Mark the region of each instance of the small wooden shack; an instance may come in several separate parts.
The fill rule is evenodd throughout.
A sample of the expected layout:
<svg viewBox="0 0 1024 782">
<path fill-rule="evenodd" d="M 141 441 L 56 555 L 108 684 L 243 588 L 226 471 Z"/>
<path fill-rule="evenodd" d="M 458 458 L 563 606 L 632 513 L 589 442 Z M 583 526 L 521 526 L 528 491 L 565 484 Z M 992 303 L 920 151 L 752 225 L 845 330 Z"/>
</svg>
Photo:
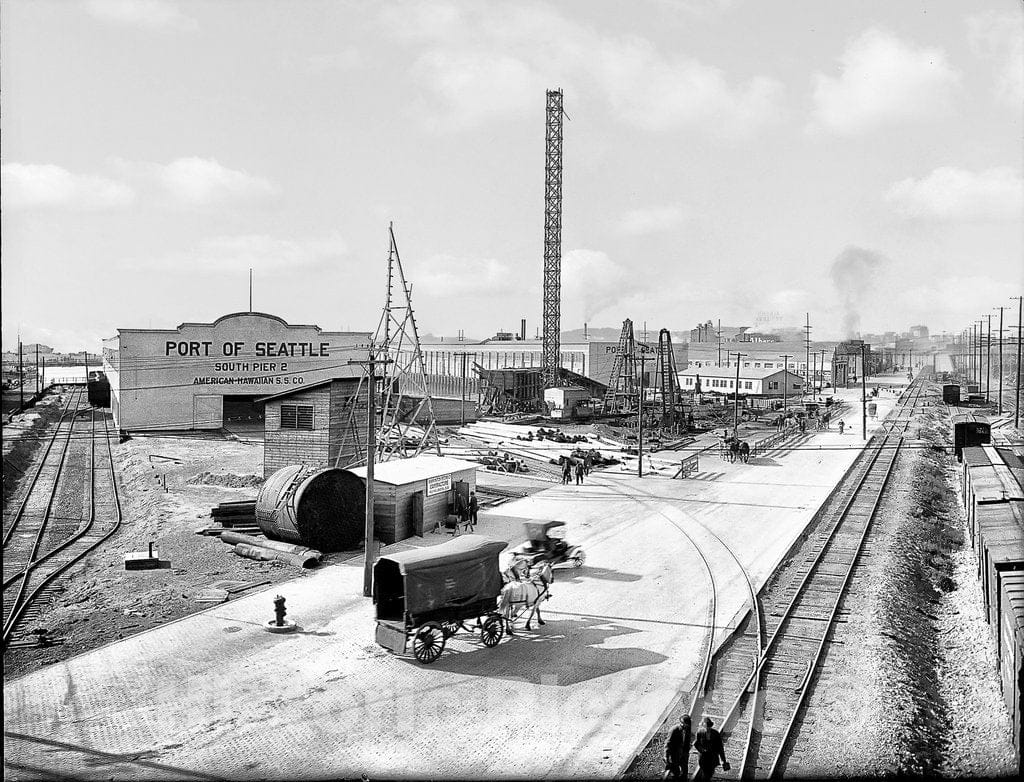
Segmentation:
<svg viewBox="0 0 1024 782">
<path fill-rule="evenodd" d="M 468 503 L 469 491 L 475 491 L 477 464 L 447 457 L 421 455 L 414 458 L 395 460 L 374 465 L 374 513 L 375 535 L 382 543 L 389 544 L 434 530 L 437 525 L 443 526 L 447 515 L 455 510 L 457 502 Z M 366 466 L 351 468 L 352 473 L 366 479 Z"/>
<path fill-rule="evenodd" d="M 347 377 L 338 377 L 305 386 L 297 386 L 283 392 L 255 400 L 265 404 L 264 477 L 268 477 L 284 466 L 303 465 L 314 468 L 329 467 L 344 467 L 363 458 L 367 409 L 367 387 L 365 383 L 361 387 L 357 368 Z"/>
</svg>

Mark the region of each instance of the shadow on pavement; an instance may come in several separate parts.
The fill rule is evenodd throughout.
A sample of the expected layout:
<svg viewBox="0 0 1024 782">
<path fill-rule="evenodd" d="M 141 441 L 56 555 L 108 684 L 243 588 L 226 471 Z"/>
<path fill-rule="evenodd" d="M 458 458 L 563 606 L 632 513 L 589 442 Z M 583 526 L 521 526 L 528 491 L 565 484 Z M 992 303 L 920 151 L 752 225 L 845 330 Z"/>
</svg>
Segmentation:
<svg viewBox="0 0 1024 782">
<path fill-rule="evenodd" d="M 611 621 L 584 618 L 567 620 L 547 620 L 545 625 L 529 632 L 519 627 L 515 636 L 504 638 L 496 648 L 488 649 L 475 637 L 462 633 L 449 640 L 449 645 L 430 667 L 448 672 L 499 679 L 510 679 L 543 685 L 570 686 L 624 670 L 662 663 L 668 659 L 665 655 L 636 647 L 622 647 L 606 648 L 602 646 L 608 639 L 640 631 Z M 410 664 L 419 665 L 411 658 Z"/>
<path fill-rule="evenodd" d="M 758 466 L 768 466 L 781 467 L 782 465 L 777 461 L 770 457 L 750 457 L 748 464 Z"/>
<path fill-rule="evenodd" d="M 623 572 L 608 568 L 589 566 L 585 564 L 581 567 L 569 569 L 560 568 L 554 569 L 555 583 L 559 582 L 574 581 L 580 578 L 595 578 L 605 580 L 625 582 L 635 582 L 641 580 L 642 576 L 638 574 Z"/>
</svg>

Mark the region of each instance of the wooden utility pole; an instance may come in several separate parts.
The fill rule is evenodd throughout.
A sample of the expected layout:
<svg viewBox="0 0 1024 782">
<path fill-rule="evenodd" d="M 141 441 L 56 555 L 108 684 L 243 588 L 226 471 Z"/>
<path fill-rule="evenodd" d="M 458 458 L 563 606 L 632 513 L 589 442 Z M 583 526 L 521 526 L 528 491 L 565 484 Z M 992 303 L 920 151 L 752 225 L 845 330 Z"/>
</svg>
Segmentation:
<svg viewBox="0 0 1024 782">
<path fill-rule="evenodd" d="M 867 440 L 866 429 L 866 406 L 867 402 L 866 393 L 866 378 L 867 374 L 866 355 L 866 345 L 861 344 L 862 362 L 862 370 L 861 374 L 862 382 L 862 439 Z"/>
<path fill-rule="evenodd" d="M 806 322 L 805 349 L 804 386 L 802 389 L 802 395 L 806 395 L 807 380 L 807 376 L 810 369 L 810 336 L 811 328 L 809 318 L 809 313 L 806 313 Z"/>
<path fill-rule="evenodd" d="M 364 575 L 363 596 L 372 597 L 373 567 L 375 558 L 374 521 L 374 472 L 376 441 L 376 387 L 377 379 L 375 369 L 377 364 L 392 363 L 389 357 L 379 358 L 374 355 L 374 347 L 371 342 L 368 360 L 349 360 L 346 364 L 365 366 L 368 375 L 367 424 L 367 458 L 364 536 L 365 540 L 364 561 Z"/>
<path fill-rule="evenodd" d="M 23 363 L 22 355 L 23 349 L 22 343 L 19 334 L 18 345 L 19 389 L 19 413 L 24 409 L 24 386 Z"/>
<path fill-rule="evenodd" d="M 638 477 L 643 478 L 643 412 L 644 390 L 644 382 L 646 355 L 641 349 L 640 357 L 641 368 L 639 382 L 638 421 Z"/>
<path fill-rule="evenodd" d="M 716 333 L 718 342 L 717 365 L 720 369 L 721 363 L 721 320 L 719 317 L 718 322 L 718 328 Z"/>
<path fill-rule="evenodd" d="M 1021 330 L 1022 322 L 1022 314 L 1024 314 L 1024 296 L 1012 297 L 1010 298 L 1018 300 L 1017 348 L 1016 355 L 1016 387 L 1015 406 L 1014 427 L 1018 429 L 1020 418 L 1021 386 L 1021 363 L 1022 355 L 1021 344 L 1023 335 Z"/>
<path fill-rule="evenodd" d="M 36 396 L 38 397 L 40 391 L 39 380 L 39 346 L 37 342 L 35 353 L 35 378 L 36 382 L 35 384 Z"/>
<path fill-rule="evenodd" d="M 992 316 L 990 312 L 986 317 L 988 321 L 986 347 L 986 360 L 985 365 L 986 369 L 985 376 L 985 387 L 986 403 L 990 403 L 991 369 L 991 322 Z"/>
<path fill-rule="evenodd" d="M 740 364 L 740 358 L 748 354 L 742 354 L 738 352 L 736 354 L 737 359 L 735 384 L 734 393 L 734 438 L 738 437 L 738 424 L 739 420 L 738 416 L 739 404 Z"/>
<path fill-rule="evenodd" d="M 1003 333 L 1004 329 L 1003 314 L 1005 307 L 998 307 L 999 313 L 998 350 L 999 359 L 998 364 L 998 415 L 1002 415 L 1003 411 L 1003 407 L 1002 403 L 1003 397 Z"/>
<path fill-rule="evenodd" d="M 784 412 L 788 412 L 788 397 L 787 393 L 788 387 L 788 359 L 791 357 L 788 353 L 783 356 L 784 360 L 784 378 L 783 382 Z"/>
</svg>

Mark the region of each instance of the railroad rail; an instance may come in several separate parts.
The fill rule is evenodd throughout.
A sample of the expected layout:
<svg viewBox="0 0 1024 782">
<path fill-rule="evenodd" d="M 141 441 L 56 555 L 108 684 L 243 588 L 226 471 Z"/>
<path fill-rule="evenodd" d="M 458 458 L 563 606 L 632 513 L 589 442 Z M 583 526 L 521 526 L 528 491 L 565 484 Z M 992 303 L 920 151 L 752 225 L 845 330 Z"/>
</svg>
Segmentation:
<svg viewBox="0 0 1024 782">
<path fill-rule="evenodd" d="M 24 489 L 24 495 L 14 514 L 4 518 L 3 547 L 4 569 L 5 574 L 10 557 L 20 562 L 20 556 L 14 547 L 20 542 L 13 536 L 18 530 L 18 538 L 22 540 L 30 539 L 35 528 L 48 513 L 46 507 L 52 503 L 71 439 L 72 432 L 84 393 L 84 389 L 76 388 L 69 395 L 51 435 L 47 441 L 44 451 L 30 480 Z M 40 511 L 39 504 L 40 497 L 44 500 L 44 508 Z M 59 439 L 61 444 L 57 451 L 52 450 Z M 36 492 L 39 486 L 44 488 Z"/>
<path fill-rule="evenodd" d="M 69 537 L 43 552 L 43 542 L 51 517 L 50 513 L 60 480 L 60 474 L 47 488 L 46 511 L 30 532 L 24 521 L 17 537 L 26 541 L 26 545 L 4 547 L 3 648 L 45 645 L 48 641 L 44 636 L 32 632 L 31 623 L 40 617 L 51 603 L 57 588 L 57 579 L 120 529 L 122 514 L 114 464 L 108 413 L 100 413 L 103 435 L 98 437 L 97 413 L 92 409 L 89 446 L 88 516 Z"/>
<path fill-rule="evenodd" d="M 729 772 L 722 772 L 721 777 L 745 779 L 777 776 L 801 709 L 813 683 L 815 671 L 822 660 L 832 626 L 902 446 L 903 438 L 921 396 L 921 382 L 912 384 L 883 423 L 883 431 L 873 436 L 828 505 L 836 511 L 823 513 L 797 553 L 781 568 L 757 598 L 761 610 L 745 622 L 734 637 L 716 655 L 703 698 L 703 713 L 713 717 L 724 734 L 743 738 L 742 753 L 729 752 L 736 760 Z M 764 642 L 754 641 L 760 631 Z"/>
</svg>

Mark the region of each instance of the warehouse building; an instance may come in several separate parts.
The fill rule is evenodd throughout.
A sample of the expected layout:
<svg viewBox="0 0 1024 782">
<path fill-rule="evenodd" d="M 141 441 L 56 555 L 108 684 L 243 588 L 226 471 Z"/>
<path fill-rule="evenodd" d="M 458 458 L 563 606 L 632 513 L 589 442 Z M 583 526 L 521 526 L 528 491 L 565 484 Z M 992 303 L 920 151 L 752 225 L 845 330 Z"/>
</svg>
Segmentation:
<svg viewBox="0 0 1024 782">
<path fill-rule="evenodd" d="M 103 368 L 110 382 L 111 406 L 116 425 L 121 431 L 217 429 L 236 424 L 262 428 L 265 405 L 257 400 L 277 392 L 312 385 L 340 375 L 350 359 L 363 358 L 371 335 L 367 332 L 327 332 L 314 325 L 293 325 L 276 316 L 257 312 L 239 312 L 223 316 L 212 323 L 185 323 L 174 329 L 118 329 L 117 335 L 103 342 Z"/>
<path fill-rule="evenodd" d="M 704 393 L 714 393 L 731 395 L 738 390 L 738 396 L 776 398 L 798 395 L 802 393 L 804 383 L 802 378 L 791 370 L 771 368 L 738 368 L 739 379 L 737 383 L 737 368 L 701 367 L 703 368 L 690 368 L 678 374 L 681 390 L 695 392 Z"/>
</svg>

